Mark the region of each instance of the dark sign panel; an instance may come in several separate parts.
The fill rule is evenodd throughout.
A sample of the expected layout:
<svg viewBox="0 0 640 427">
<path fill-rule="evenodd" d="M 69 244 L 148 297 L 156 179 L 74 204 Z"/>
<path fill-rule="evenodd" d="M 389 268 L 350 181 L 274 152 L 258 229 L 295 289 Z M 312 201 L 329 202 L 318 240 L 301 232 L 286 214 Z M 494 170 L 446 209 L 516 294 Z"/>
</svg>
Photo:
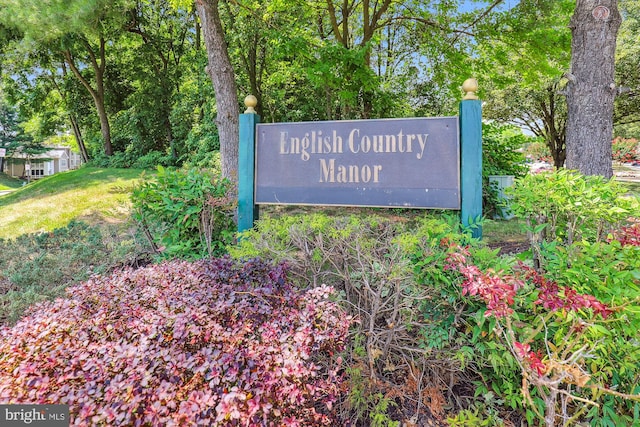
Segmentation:
<svg viewBox="0 0 640 427">
<path fill-rule="evenodd" d="M 255 203 L 260 204 L 289 204 L 435 208 L 460 209 L 460 154 L 457 117 L 421 118 L 264 124 L 257 125 L 256 164 L 256 186 Z"/>
</svg>

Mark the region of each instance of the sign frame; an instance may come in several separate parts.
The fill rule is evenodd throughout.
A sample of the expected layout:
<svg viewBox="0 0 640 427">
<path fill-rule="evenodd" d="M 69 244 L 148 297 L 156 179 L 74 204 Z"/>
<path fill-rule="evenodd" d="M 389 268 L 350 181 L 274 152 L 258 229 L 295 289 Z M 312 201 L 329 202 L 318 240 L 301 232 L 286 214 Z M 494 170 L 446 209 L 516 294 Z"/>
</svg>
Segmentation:
<svg viewBox="0 0 640 427">
<path fill-rule="evenodd" d="M 460 204 L 458 208 L 452 208 L 460 211 L 460 224 L 470 230 L 472 237 L 482 238 L 482 228 L 479 224 L 482 216 L 482 103 L 474 94 L 478 84 L 474 82 L 465 89 L 467 94 L 459 105 L 459 116 L 446 118 L 458 121 L 459 162 L 456 162 L 459 167 L 458 175 Z M 254 223 L 259 217 L 259 205 L 264 203 L 256 200 L 257 175 L 258 160 L 256 156 L 258 140 L 257 129 L 261 119 L 254 111 L 255 97 L 249 96 L 244 100 L 248 110 L 239 116 L 238 209 L 238 229 L 240 233 L 253 227 Z M 344 204 L 339 203 L 322 203 L 322 205 L 349 206 L 404 207 L 415 208 L 418 206 L 400 206 L 386 203 L 381 205 L 362 205 Z M 316 205 L 308 203 L 288 203 L 283 204 Z M 301 123 L 318 123 L 322 122 L 297 122 Z M 380 119 L 383 121 L 396 119 Z"/>
</svg>

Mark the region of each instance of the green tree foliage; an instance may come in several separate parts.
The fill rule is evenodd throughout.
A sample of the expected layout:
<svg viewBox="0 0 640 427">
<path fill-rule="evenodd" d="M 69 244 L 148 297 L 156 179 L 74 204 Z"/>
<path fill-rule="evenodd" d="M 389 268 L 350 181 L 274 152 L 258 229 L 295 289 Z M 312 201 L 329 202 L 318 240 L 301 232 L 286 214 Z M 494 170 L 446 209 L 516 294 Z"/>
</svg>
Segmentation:
<svg viewBox="0 0 640 427">
<path fill-rule="evenodd" d="M 33 138 L 42 142 L 53 136 L 59 136 L 66 133 L 74 133 L 75 145 L 85 161 L 88 161 L 88 154 L 84 141 L 82 127 L 83 117 L 93 116 L 90 110 L 82 111 L 81 105 L 76 94 L 83 91 L 79 82 L 72 75 L 61 54 L 53 52 L 45 48 L 38 48 L 20 42 L 21 38 L 14 37 L 3 56 L 3 68 L 0 77 L 0 83 L 9 103 L 19 108 L 22 121 L 26 122 L 25 127 Z"/>
<path fill-rule="evenodd" d="M 523 134 L 521 129 L 511 125 L 501 125 L 493 123 L 483 124 L 482 134 L 483 140 L 483 176 L 496 175 L 512 175 L 516 177 L 523 177 L 527 172 L 527 168 L 525 164 L 525 158 L 521 150 L 526 143 L 532 139 Z"/>
<path fill-rule="evenodd" d="M 108 156 L 113 154 L 110 125 L 107 108 L 106 89 L 109 76 L 107 50 L 117 40 L 116 36 L 126 20 L 127 12 L 132 6 L 131 0 L 124 0 L 116 2 L 100 0 L 57 1 L 44 3 L 30 0 L 2 0 L 0 11 L 0 21 L 22 32 L 22 43 L 36 51 L 40 49 L 62 56 L 70 70 L 92 98 L 99 120 L 104 152 Z"/>
<path fill-rule="evenodd" d="M 500 121 L 514 123 L 527 129 L 535 135 L 543 138 L 552 156 L 554 165 L 559 168 L 563 166 L 566 156 L 565 146 L 567 111 L 565 100 L 561 93 L 567 81 L 562 77 L 569 68 L 571 39 L 568 24 L 575 0 L 520 2 L 514 8 L 496 15 L 490 20 L 491 27 L 485 27 L 479 46 L 480 56 L 478 65 L 489 79 L 486 83 L 485 99 L 487 104 L 484 110 L 486 116 Z"/>
<path fill-rule="evenodd" d="M 175 161 L 184 153 L 183 146 L 179 142 L 185 138 L 185 127 L 193 123 L 193 118 L 182 115 L 178 120 L 184 120 L 186 124 L 177 124 L 173 114 L 183 83 L 191 71 L 187 62 L 193 60 L 193 29 L 195 25 L 195 14 L 185 9 L 170 8 L 167 2 L 162 0 L 149 0 L 139 2 L 125 27 L 129 34 L 123 36 L 124 45 L 119 47 L 121 60 L 117 66 L 133 89 L 124 101 L 124 109 L 119 111 L 113 123 L 118 128 L 117 136 L 122 142 L 121 150 L 125 150 L 133 157 L 142 156 L 152 151 L 163 153 L 168 152 Z"/>
<path fill-rule="evenodd" d="M 482 131 L 483 156 L 482 163 L 483 191 L 483 211 L 486 218 L 498 215 L 502 216 L 503 206 L 501 206 L 504 202 L 500 196 L 500 189 L 489 181 L 489 176 L 504 176 L 523 177 L 528 171 L 522 149 L 532 139 L 523 134 L 522 130 L 512 125 L 501 125 L 493 123 L 483 124 Z"/>
<path fill-rule="evenodd" d="M 244 0 L 233 2 L 215 2 L 240 101 L 247 94 L 256 95 L 262 122 L 395 117 L 455 114 L 460 83 L 472 75 L 479 79 L 487 117 L 524 126 L 545 140 L 558 167 L 564 164 L 566 109 L 563 95 L 570 58 L 568 21 L 575 6 L 574 0 L 523 2 L 404 1 L 325 1 Z M 208 72 L 203 28 L 192 0 L 91 0 L 55 1 L 42 4 L 33 0 L 0 0 L 0 46 L 3 52 L 3 86 L 21 106 L 21 119 L 29 122 L 37 140 L 66 131 L 73 134 L 84 157 L 120 153 L 114 163 L 133 165 L 139 157 L 162 159 L 163 164 L 187 164 L 211 167 L 220 164 L 221 127 L 224 123 Z M 620 124 L 634 121 L 637 62 L 634 31 L 638 7 L 635 1 L 628 1 L 621 8 L 625 18 L 620 39 L 618 78 L 621 89 L 616 117 Z M 223 115 L 233 117 L 242 107 L 234 100 Z"/>
<path fill-rule="evenodd" d="M 624 18 L 618 34 L 618 44 L 616 54 L 616 83 L 619 87 L 614 112 L 614 120 L 616 136 L 640 138 L 640 130 L 639 126 L 640 120 L 640 100 L 637 95 L 640 90 L 640 47 L 637 42 L 637 36 L 640 31 L 640 2 L 636 0 L 628 0 L 620 3 L 619 7 Z"/>
<path fill-rule="evenodd" d="M 200 148 L 184 142 L 190 140 L 193 127 L 200 134 L 200 123 L 211 118 L 202 112 L 212 110 L 213 106 L 207 85 L 201 53 L 198 48 L 198 27 L 192 9 L 172 9 L 166 1 L 143 1 L 118 4 L 116 9 L 98 13 L 100 32 L 89 24 L 83 26 L 80 18 L 73 20 L 73 26 L 64 25 L 70 35 L 61 36 L 48 23 L 42 36 L 26 23 L 18 25 L 12 15 L 2 19 L 14 24 L 13 28 L 23 28 L 21 43 L 14 43 L 8 47 L 9 54 L 5 59 L 4 87 L 14 93 L 14 102 L 29 107 L 37 122 L 48 125 L 48 136 L 71 131 L 84 158 L 105 156 L 104 129 L 108 126 L 113 152 L 126 152 L 127 164 L 134 164 L 136 159 L 151 152 L 164 163 L 179 162 Z M 98 120 L 95 95 L 103 99 L 107 120 Z M 93 2 L 93 8 L 108 7 L 106 3 Z M 99 40 L 109 40 L 102 52 Z M 103 97 L 97 88 L 101 76 Z M 12 7 L 23 7 L 23 3 L 7 4 Z M 121 155 L 114 163 L 123 164 Z M 73 73 L 72 62 L 80 73 Z M 91 93 L 86 84 L 97 90 Z M 71 7 L 64 13 L 73 13 Z M 207 132 L 206 139 L 213 137 Z M 46 121 L 41 117 L 48 114 Z"/>
<path fill-rule="evenodd" d="M 6 152 L 6 156 L 9 157 L 16 153 L 20 153 L 26 156 L 27 160 L 31 156 L 40 154 L 46 150 L 40 142 L 35 140 L 28 135 L 20 124 L 19 113 L 12 105 L 8 103 L 0 91 L 0 148 L 4 148 Z M 5 157 L 0 157 L 0 172 L 2 172 L 4 167 Z"/>
<path fill-rule="evenodd" d="M 34 116 L 54 105 L 61 107 L 54 117 L 33 119 L 45 125 L 49 133 L 72 129 L 80 148 L 87 143 L 87 155 L 101 156 L 107 129 L 113 152 L 125 152 L 114 161 L 119 164 L 134 164 L 136 158 L 151 153 L 158 159 L 169 155 L 172 161 L 211 166 L 218 157 L 210 153 L 220 149 L 218 109 L 206 71 L 207 59 L 203 47 L 202 32 L 191 1 L 142 0 L 135 3 L 123 0 L 113 5 L 97 0 L 76 0 L 72 3 L 53 2 L 38 8 L 27 0 L 3 0 L 6 12 L 0 21 L 19 32 L 22 47 L 11 45 L 15 54 L 9 80 L 24 104 L 28 103 Z M 257 96 L 263 121 L 279 121 L 401 116 L 453 113 L 459 81 L 467 72 L 457 74 L 451 85 L 443 83 L 444 74 L 433 69 L 445 70 L 461 58 L 470 32 L 492 10 L 483 8 L 459 15 L 456 2 L 404 3 L 386 1 L 375 4 L 366 1 L 353 3 L 262 0 L 251 2 L 219 2 L 218 11 L 242 99 L 248 92 Z"/>
<path fill-rule="evenodd" d="M 18 125 L 17 114 L 14 108 L 6 103 L 1 97 L 0 100 L 0 147 L 5 149 L 10 152 L 16 148 L 20 140 L 25 138 L 24 137 L 22 130 Z"/>
</svg>

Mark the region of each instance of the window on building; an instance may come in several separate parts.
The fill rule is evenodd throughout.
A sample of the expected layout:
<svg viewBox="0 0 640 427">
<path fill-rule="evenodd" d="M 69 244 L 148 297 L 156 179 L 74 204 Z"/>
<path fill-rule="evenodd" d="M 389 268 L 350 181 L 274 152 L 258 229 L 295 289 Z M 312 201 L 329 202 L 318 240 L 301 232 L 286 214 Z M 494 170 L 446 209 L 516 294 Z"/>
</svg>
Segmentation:
<svg viewBox="0 0 640 427">
<path fill-rule="evenodd" d="M 45 167 L 45 163 L 31 163 L 31 169 L 30 173 L 32 177 L 39 177 L 44 176 Z"/>
</svg>

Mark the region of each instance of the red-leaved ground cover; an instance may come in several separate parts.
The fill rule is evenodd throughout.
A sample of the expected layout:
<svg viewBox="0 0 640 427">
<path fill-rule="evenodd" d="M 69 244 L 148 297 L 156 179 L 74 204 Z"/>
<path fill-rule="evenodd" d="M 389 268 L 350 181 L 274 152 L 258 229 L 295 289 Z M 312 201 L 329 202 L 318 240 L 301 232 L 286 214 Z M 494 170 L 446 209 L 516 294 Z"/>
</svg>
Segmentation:
<svg viewBox="0 0 640 427">
<path fill-rule="evenodd" d="M 335 423 L 332 405 L 341 393 L 340 360 L 337 355 L 343 348 L 350 321 L 339 307 L 328 299 L 333 290 L 324 286 L 307 291 L 296 290 L 289 284 L 284 265 L 274 266 L 258 260 L 238 264 L 227 258 L 189 263 L 174 261 L 135 270 L 125 270 L 106 277 L 95 277 L 68 290 L 68 298 L 38 305 L 14 327 L 0 329 L 0 403 L 70 404 L 72 425 L 104 425 L 317 426 Z"/>
</svg>

